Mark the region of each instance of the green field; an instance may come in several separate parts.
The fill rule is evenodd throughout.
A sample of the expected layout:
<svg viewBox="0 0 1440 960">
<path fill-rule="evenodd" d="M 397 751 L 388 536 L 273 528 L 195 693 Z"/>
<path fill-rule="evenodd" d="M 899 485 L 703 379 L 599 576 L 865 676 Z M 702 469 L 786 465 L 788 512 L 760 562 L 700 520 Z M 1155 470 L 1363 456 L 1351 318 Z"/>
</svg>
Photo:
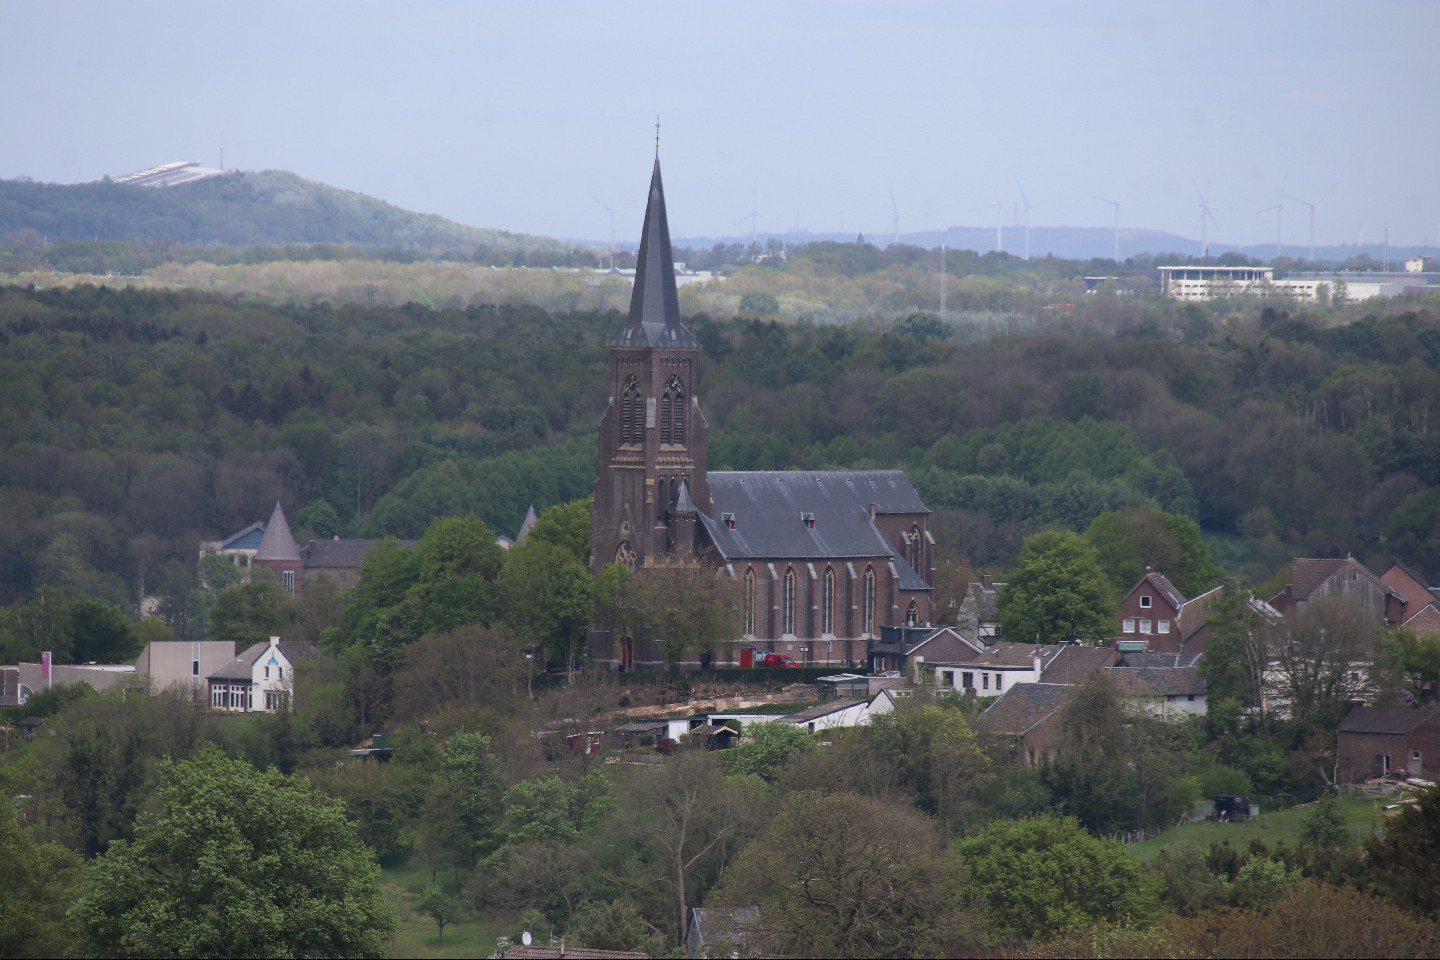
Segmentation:
<svg viewBox="0 0 1440 960">
<path fill-rule="evenodd" d="M 1233 848 L 1244 852 L 1252 839 L 1259 839 L 1272 849 L 1281 839 L 1292 848 L 1298 845 L 1304 820 L 1311 808 L 1307 806 L 1280 810 L 1267 810 L 1262 803 L 1260 815 L 1243 823 L 1222 823 L 1207 821 L 1194 821 L 1166 831 L 1156 838 L 1128 844 L 1126 849 L 1141 862 L 1148 862 L 1165 848 L 1186 842 L 1206 850 L 1214 842 L 1228 841 Z M 1393 801 L 1389 798 L 1341 797 L 1341 807 L 1355 836 L 1360 839 L 1368 838 L 1381 828 L 1384 818 L 1383 804 Z"/>
</svg>

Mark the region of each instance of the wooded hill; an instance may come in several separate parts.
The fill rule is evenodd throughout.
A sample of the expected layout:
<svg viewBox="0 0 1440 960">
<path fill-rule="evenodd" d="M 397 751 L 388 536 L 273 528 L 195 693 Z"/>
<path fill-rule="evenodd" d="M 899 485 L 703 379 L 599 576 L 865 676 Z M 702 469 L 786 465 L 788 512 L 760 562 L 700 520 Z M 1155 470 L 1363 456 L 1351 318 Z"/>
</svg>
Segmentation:
<svg viewBox="0 0 1440 960">
<path fill-rule="evenodd" d="M 1017 310 L 1016 331 L 918 313 L 899 321 L 825 325 L 692 315 L 687 322 L 705 346 L 700 401 L 711 426 L 711 466 L 716 469 L 904 467 L 931 508 L 944 549 L 995 570 L 1013 561 L 1026 534 L 1050 525 L 1081 531 L 1102 512 L 1141 504 L 1196 518 L 1222 567 L 1264 581 L 1294 555 L 1354 555 L 1376 568 L 1396 558 L 1440 579 L 1440 303 L 1415 299 L 1286 313 L 1253 302 L 1204 305 L 1099 297 L 1082 299 L 1072 311 Z M 9 287 L 0 298 L 0 604 L 26 601 L 43 589 L 132 607 L 143 592 L 181 601 L 195 583 L 195 547 L 264 518 L 280 499 L 301 537 L 334 535 L 419 537 L 434 518 L 473 511 L 498 532 L 514 534 L 525 511 L 589 496 L 594 481 L 594 430 L 605 401 L 606 342 L 624 322 L 617 312 L 554 312 L 516 304 L 457 306 L 268 305 L 189 292 L 148 292 L 85 286 L 37 291 Z"/>
<path fill-rule="evenodd" d="M 436 215 L 414 213 L 365 195 L 315 182 L 286 171 L 271 170 L 255 172 L 235 172 L 162 189 L 123 184 L 108 181 L 66 185 L 0 179 L 0 238 L 21 231 L 35 231 L 35 240 L 129 241 L 232 246 L 309 243 L 354 244 L 366 249 L 397 248 L 434 255 L 461 254 L 469 258 L 478 247 L 561 252 L 575 246 L 548 238 L 466 226 Z"/>
</svg>

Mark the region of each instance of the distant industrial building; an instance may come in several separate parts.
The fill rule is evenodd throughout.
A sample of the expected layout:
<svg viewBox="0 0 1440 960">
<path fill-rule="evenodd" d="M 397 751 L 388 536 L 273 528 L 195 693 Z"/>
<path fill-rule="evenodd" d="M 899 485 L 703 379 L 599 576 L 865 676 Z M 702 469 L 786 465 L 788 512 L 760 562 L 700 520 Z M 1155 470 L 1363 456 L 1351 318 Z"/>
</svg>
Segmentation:
<svg viewBox="0 0 1440 960">
<path fill-rule="evenodd" d="M 112 183 L 159 188 L 178 185 L 221 175 L 228 172 L 222 169 L 204 167 L 193 161 L 185 162 L 165 163 L 159 166 L 111 178 Z"/>
<path fill-rule="evenodd" d="M 1159 267 L 1163 295 L 1185 301 L 1202 301 L 1241 295 L 1282 296 L 1295 301 L 1314 302 L 1333 299 L 1338 293 L 1346 302 L 1356 302 L 1376 297 L 1394 297 L 1402 294 L 1433 289 L 1425 283 L 1418 282 L 1414 274 L 1374 273 L 1301 274 L 1276 280 L 1273 267 L 1251 266 L 1178 265 Z"/>
</svg>

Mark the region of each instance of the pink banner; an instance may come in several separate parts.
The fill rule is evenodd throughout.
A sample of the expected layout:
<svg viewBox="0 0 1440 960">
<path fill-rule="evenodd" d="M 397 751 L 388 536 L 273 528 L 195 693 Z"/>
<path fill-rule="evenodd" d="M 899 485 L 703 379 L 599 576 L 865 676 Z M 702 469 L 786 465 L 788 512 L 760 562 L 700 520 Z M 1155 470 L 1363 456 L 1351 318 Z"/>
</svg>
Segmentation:
<svg viewBox="0 0 1440 960">
<path fill-rule="evenodd" d="M 43 651 L 41 660 L 42 662 L 42 676 L 47 680 L 51 678 L 53 653 L 50 651 Z"/>
</svg>

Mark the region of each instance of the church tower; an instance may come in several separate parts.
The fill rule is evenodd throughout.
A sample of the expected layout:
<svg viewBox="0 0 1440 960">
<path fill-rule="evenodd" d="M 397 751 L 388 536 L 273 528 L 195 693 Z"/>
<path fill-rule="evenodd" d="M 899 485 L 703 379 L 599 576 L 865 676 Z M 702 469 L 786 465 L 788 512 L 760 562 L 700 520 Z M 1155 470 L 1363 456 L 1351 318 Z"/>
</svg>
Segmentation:
<svg viewBox="0 0 1440 960">
<path fill-rule="evenodd" d="M 600 425 L 598 474 L 592 506 L 591 572 L 616 561 L 644 567 L 670 554 L 687 555 L 693 551 L 696 511 L 711 514 L 712 504 L 706 470 L 707 428 L 697 402 L 699 343 L 681 321 L 659 160 L 657 156 L 652 175 L 627 325 L 609 344 L 611 361 L 609 402 Z"/>
</svg>

